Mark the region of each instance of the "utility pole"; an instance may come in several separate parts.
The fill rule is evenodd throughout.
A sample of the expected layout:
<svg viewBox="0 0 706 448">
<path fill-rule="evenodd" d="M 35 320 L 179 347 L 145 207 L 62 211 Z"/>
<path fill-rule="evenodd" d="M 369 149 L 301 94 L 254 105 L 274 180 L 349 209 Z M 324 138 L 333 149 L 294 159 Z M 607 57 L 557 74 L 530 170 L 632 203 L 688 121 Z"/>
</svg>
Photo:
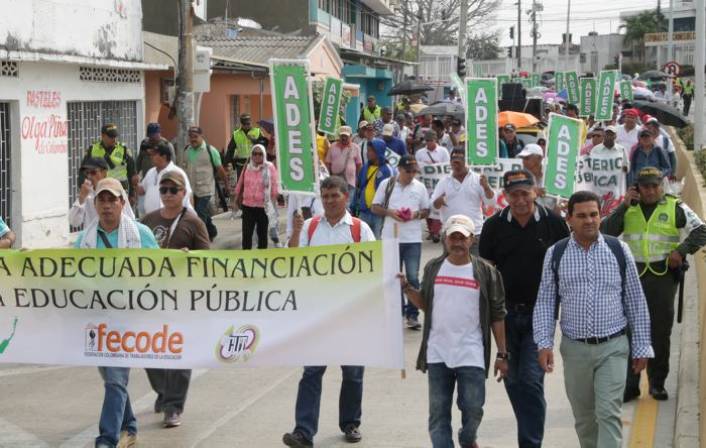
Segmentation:
<svg viewBox="0 0 706 448">
<path fill-rule="evenodd" d="M 695 28 L 696 32 L 695 54 L 694 63 L 695 69 L 694 96 L 694 150 L 702 150 L 704 143 L 704 92 L 705 76 L 704 71 L 706 47 L 706 21 L 705 0 L 695 0 L 696 12 L 696 24 Z"/>
<path fill-rule="evenodd" d="M 422 20 L 421 9 L 417 13 L 417 17 L 418 21 L 417 21 L 416 44 L 416 61 L 417 63 L 414 70 L 415 74 L 415 79 L 417 79 L 419 75 L 420 55 L 421 28 Z"/>
<path fill-rule="evenodd" d="M 407 45 L 407 24 L 408 26 L 407 17 L 407 6 L 408 4 L 406 0 L 402 4 L 403 20 L 402 41 L 401 46 L 402 44 L 402 53 L 400 59 L 405 60 L 406 51 Z"/>
<path fill-rule="evenodd" d="M 188 127 L 193 125 L 194 115 L 193 70 L 193 63 L 194 55 L 192 39 L 193 19 L 191 0 L 179 0 L 179 42 L 178 67 L 176 80 L 175 105 L 178 128 L 176 153 L 177 157 L 177 164 L 184 165 L 184 153 L 187 143 Z"/>
<path fill-rule="evenodd" d="M 537 13 L 540 9 L 540 5 L 534 0 L 533 1 L 531 13 L 532 27 L 532 74 L 537 72 L 537 51 L 538 29 L 536 17 Z"/>
<path fill-rule="evenodd" d="M 518 8 L 517 13 L 518 11 L 517 26 L 517 34 L 518 44 L 517 49 L 518 71 L 518 77 L 521 70 L 522 63 L 521 40 L 521 0 L 518 0 L 517 3 Z"/>
<path fill-rule="evenodd" d="M 468 11 L 468 0 L 461 0 L 460 11 L 458 45 L 458 58 L 466 58 L 466 44 L 465 40 L 466 36 L 466 26 Z"/>
<path fill-rule="evenodd" d="M 565 47 L 566 62 L 564 69 L 568 71 L 570 69 L 569 64 L 570 39 L 570 33 L 569 35 L 570 25 L 570 12 L 571 0 L 568 0 L 566 23 Z"/>
<path fill-rule="evenodd" d="M 674 60 L 673 57 L 673 1 L 675 0 L 670 0 L 669 5 L 668 30 L 668 44 L 666 62 L 670 62 Z M 674 79 L 670 77 L 667 88 L 667 97 L 672 104 L 673 98 L 673 83 Z M 662 69 L 659 66 L 658 69 Z"/>
</svg>

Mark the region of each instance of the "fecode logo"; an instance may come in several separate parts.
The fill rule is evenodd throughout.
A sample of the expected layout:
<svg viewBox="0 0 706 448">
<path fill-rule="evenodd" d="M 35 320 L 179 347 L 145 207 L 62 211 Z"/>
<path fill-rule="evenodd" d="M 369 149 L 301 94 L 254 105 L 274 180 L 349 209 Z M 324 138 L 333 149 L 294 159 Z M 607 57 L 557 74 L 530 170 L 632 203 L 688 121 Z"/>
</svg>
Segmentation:
<svg viewBox="0 0 706 448">
<path fill-rule="evenodd" d="M 228 328 L 216 346 L 216 355 L 217 359 L 223 362 L 230 363 L 241 361 L 246 363 L 253 355 L 259 341 L 259 331 L 255 326 L 249 325 L 244 325 L 236 330 L 234 326 Z"/>
<path fill-rule="evenodd" d="M 136 358 L 151 359 L 165 359 L 176 360 L 181 359 L 184 341 L 183 333 L 176 331 L 170 331 L 169 326 L 165 324 L 158 331 L 138 330 L 124 330 L 110 329 L 106 323 L 97 324 L 90 324 L 85 327 L 85 356 L 94 357 Z"/>
<path fill-rule="evenodd" d="M 18 320 L 18 319 L 19 318 L 15 317 L 12 322 L 12 327 L 8 337 L 4 339 L 0 339 L 0 354 L 3 354 L 9 345 L 12 340 L 14 336 Z"/>
</svg>

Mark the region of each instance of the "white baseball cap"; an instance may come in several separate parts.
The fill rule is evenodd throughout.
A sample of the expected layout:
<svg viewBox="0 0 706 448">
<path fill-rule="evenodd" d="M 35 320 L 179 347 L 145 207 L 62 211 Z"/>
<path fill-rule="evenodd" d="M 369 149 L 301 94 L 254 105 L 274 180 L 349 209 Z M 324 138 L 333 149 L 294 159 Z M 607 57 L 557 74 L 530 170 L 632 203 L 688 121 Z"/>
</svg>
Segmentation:
<svg viewBox="0 0 706 448">
<path fill-rule="evenodd" d="M 468 237 L 474 234 L 475 228 L 473 221 L 467 216 L 460 214 L 456 214 L 458 215 L 453 215 L 447 219 L 444 225 L 445 230 L 445 234 L 450 235 L 453 233 L 458 232 L 467 237 Z"/>
<path fill-rule="evenodd" d="M 351 127 L 347 126 L 341 126 L 339 129 L 339 135 L 346 135 L 350 137 L 352 135 L 352 131 Z"/>
<path fill-rule="evenodd" d="M 390 123 L 383 125 L 382 134 L 382 136 L 393 136 L 394 132 L 394 125 Z"/>
<path fill-rule="evenodd" d="M 544 157 L 544 153 L 541 147 L 537 144 L 531 143 L 532 144 L 527 144 L 517 156 L 517 157 L 522 158 L 528 157 L 533 155 L 537 155 L 543 157 Z"/>
</svg>

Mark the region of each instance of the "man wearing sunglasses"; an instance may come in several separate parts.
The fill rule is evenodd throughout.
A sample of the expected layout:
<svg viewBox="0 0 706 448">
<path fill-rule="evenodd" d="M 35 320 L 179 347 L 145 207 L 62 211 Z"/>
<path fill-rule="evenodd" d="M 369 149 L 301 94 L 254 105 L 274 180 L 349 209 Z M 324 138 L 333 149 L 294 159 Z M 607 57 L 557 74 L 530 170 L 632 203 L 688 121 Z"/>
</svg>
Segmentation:
<svg viewBox="0 0 706 448">
<path fill-rule="evenodd" d="M 69 212 L 69 222 L 72 227 L 80 227 L 88 224 L 92 221 L 98 218 L 95 205 L 95 187 L 99 181 L 106 178 L 108 174 L 108 165 L 104 158 L 88 158 L 83 161 L 81 168 L 81 173 L 85 179 L 81 185 L 78 197 L 73 204 Z M 131 219 L 135 218 L 132 208 L 128 206 L 122 209 L 122 213 Z M 127 194 L 123 199 L 129 203 Z"/>
<path fill-rule="evenodd" d="M 152 230 L 160 248 L 199 250 L 207 250 L 210 246 L 208 233 L 205 225 L 192 209 L 183 205 L 187 199 L 186 187 L 188 182 L 185 176 L 176 170 L 170 170 L 161 175 L 158 189 L 161 200 L 162 207 L 146 215 L 143 219 L 143 223 Z M 154 407 L 155 413 L 164 412 L 163 425 L 166 429 L 181 426 L 181 416 L 183 412 L 191 376 L 191 370 L 181 369 L 146 369 L 148 378 L 154 390 L 158 395 Z"/>
</svg>

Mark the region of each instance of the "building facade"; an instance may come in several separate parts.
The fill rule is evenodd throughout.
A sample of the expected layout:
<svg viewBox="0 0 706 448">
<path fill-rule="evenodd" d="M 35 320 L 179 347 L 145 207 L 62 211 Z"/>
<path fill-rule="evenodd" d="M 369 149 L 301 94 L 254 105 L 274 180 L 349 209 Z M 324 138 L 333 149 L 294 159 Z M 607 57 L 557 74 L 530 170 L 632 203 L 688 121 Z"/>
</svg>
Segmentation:
<svg viewBox="0 0 706 448">
<path fill-rule="evenodd" d="M 619 57 L 623 47 L 624 36 L 617 33 L 604 34 L 602 35 L 595 32 L 591 32 L 586 36 L 581 36 L 580 41 L 580 54 L 581 72 L 597 74 L 608 66 L 613 65 L 617 67 Z"/>
<path fill-rule="evenodd" d="M 533 66 L 532 45 L 522 46 L 522 60 L 520 65 L 514 54 L 515 47 L 506 47 L 506 56 L 491 60 L 471 60 L 471 73 L 475 76 L 495 76 L 501 74 L 509 74 L 523 71 L 532 72 Z M 537 73 L 556 70 L 565 71 L 581 71 L 580 47 L 576 45 L 570 45 L 568 58 L 565 54 L 565 45 L 553 44 L 537 45 L 536 56 Z"/>
<path fill-rule="evenodd" d="M 78 173 L 81 159 L 89 145 L 100 138 L 100 129 L 103 124 L 112 122 L 118 125 L 121 140 L 130 148 L 136 149 L 144 128 L 144 69 L 160 67 L 147 65 L 143 62 L 142 31 L 142 12 L 139 0 L 74 0 L 68 9 L 64 1 L 23 2 L 0 0 L 0 10 L 14 12 L 0 17 L 0 214 L 18 235 L 17 247 L 33 248 L 67 246 L 71 238 L 68 217 L 69 206 L 78 195 Z"/>
</svg>

